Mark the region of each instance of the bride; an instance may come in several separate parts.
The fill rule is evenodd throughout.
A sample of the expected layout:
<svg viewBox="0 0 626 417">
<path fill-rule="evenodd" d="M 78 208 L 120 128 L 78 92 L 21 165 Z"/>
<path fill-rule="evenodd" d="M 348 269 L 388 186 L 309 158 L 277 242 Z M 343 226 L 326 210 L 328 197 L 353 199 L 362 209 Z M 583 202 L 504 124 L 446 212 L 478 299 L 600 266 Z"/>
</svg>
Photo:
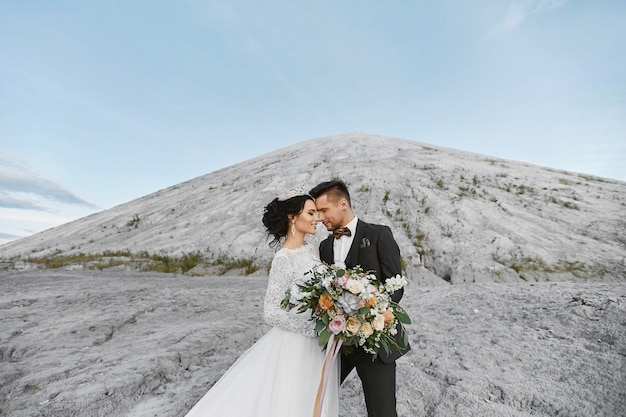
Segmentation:
<svg viewBox="0 0 626 417">
<path fill-rule="evenodd" d="M 304 274 L 320 262 L 316 249 L 307 245 L 304 239 L 306 234 L 316 234 L 317 212 L 313 198 L 299 190 L 287 192 L 283 197 L 274 199 L 265 207 L 263 222 L 269 236 L 273 237 L 272 245 L 281 246 L 272 260 L 264 304 L 264 318 L 273 328 L 244 353 L 193 407 L 185 417 L 271 417 L 312 417 L 325 354 L 318 344 L 310 312 L 297 313 L 298 306 L 287 310 L 280 307 L 285 293 L 293 284 L 304 280 Z M 339 364 L 337 360 L 333 365 L 328 383 L 321 413 L 322 417 L 338 417 Z"/>
</svg>

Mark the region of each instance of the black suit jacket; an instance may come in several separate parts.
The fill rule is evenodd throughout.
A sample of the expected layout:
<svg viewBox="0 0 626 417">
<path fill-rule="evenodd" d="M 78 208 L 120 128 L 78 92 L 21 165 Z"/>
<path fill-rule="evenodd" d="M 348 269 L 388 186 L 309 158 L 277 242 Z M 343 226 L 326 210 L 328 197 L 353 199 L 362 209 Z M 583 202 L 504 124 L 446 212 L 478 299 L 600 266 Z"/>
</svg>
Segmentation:
<svg viewBox="0 0 626 417">
<path fill-rule="evenodd" d="M 358 265 L 365 271 L 370 271 L 376 275 L 378 279 L 384 282 L 386 279 L 402 273 L 399 248 L 392 234 L 391 230 L 388 226 L 367 223 L 359 219 L 357 223 L 355 236 L 345 261 L 346 267 L 353 268 Z M 320 257 L 322 261 L 330 264 L 334 263 L 333 234 L 320 243 Z M 379 358 L 386 363 L 392 362 L 411 349 L 408 343 L 405 349 L 391 349 L 388 355 L 384 348 L 379 351 Z M 398 322 L 398 332 L 395 337 L 396 343 L 402 347 L 402 337 L 405 329 Z M 399 302 L 405 290 L 401 289 L 393 294 L 391 298 L 394 302 Z"/>
</svg>

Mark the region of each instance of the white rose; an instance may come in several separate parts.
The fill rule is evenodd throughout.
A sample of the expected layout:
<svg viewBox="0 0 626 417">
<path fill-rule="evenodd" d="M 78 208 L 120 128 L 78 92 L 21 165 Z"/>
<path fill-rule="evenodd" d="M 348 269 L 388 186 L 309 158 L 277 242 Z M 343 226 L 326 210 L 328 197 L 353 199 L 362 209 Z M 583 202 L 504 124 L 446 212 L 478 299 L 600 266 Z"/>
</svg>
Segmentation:
<svg viewBox="0 0 626 417">
<path fill-rule="evenodd" d="M 361 294 L 364 290 L 365 289 L 362 283 L 359 281 L 355 279 L 349 279 L 347 283 L 346 284 L 346 289 L 353 294 Z"/>
<path fill-rule="evenodd" d="M 382 315 L 377 315 L 373 321 L 372 326 L 373 324 L 373 329 L 377 331 L 381 331 L 383 330 L 385 325 L 384 316 Z"/>
</svg>

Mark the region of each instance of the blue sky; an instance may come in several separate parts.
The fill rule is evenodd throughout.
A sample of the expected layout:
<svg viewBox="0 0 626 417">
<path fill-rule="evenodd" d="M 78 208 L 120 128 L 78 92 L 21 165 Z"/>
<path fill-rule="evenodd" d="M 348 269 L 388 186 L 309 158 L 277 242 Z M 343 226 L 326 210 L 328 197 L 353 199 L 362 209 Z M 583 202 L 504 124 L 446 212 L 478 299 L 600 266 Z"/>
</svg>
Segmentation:
<svg viewBox="0 0 626 417">
<path fill-rule="evenodd" d="M 0 7 L 0 243 L 36 232 L 133 199 L 198 176 L 307 139 L 357 131 L 403 138 L 556 168 L 626 181 L 626 4 L 623 0 L 345 1 L 91 1 L 4 0 Z"/>
</svg>

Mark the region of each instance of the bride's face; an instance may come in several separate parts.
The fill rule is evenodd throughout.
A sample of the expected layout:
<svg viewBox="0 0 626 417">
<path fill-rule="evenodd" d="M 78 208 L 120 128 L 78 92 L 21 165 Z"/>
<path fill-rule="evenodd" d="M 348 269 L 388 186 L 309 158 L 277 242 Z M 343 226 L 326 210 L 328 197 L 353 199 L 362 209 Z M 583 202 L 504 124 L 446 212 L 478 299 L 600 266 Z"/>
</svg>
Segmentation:
<svg viewBox="0 0 626 417">
<path fill-rule="evenodd" d="M 301 232 L 305 234 L 316 234 L 316 227 L 318 220 L 317 212 L 315 204 L 312 200 L 307 200 L 304 205 L 303 209 L 301 213 L 295 216 L 295 226 L 296 230 Z"/>
</svg>

